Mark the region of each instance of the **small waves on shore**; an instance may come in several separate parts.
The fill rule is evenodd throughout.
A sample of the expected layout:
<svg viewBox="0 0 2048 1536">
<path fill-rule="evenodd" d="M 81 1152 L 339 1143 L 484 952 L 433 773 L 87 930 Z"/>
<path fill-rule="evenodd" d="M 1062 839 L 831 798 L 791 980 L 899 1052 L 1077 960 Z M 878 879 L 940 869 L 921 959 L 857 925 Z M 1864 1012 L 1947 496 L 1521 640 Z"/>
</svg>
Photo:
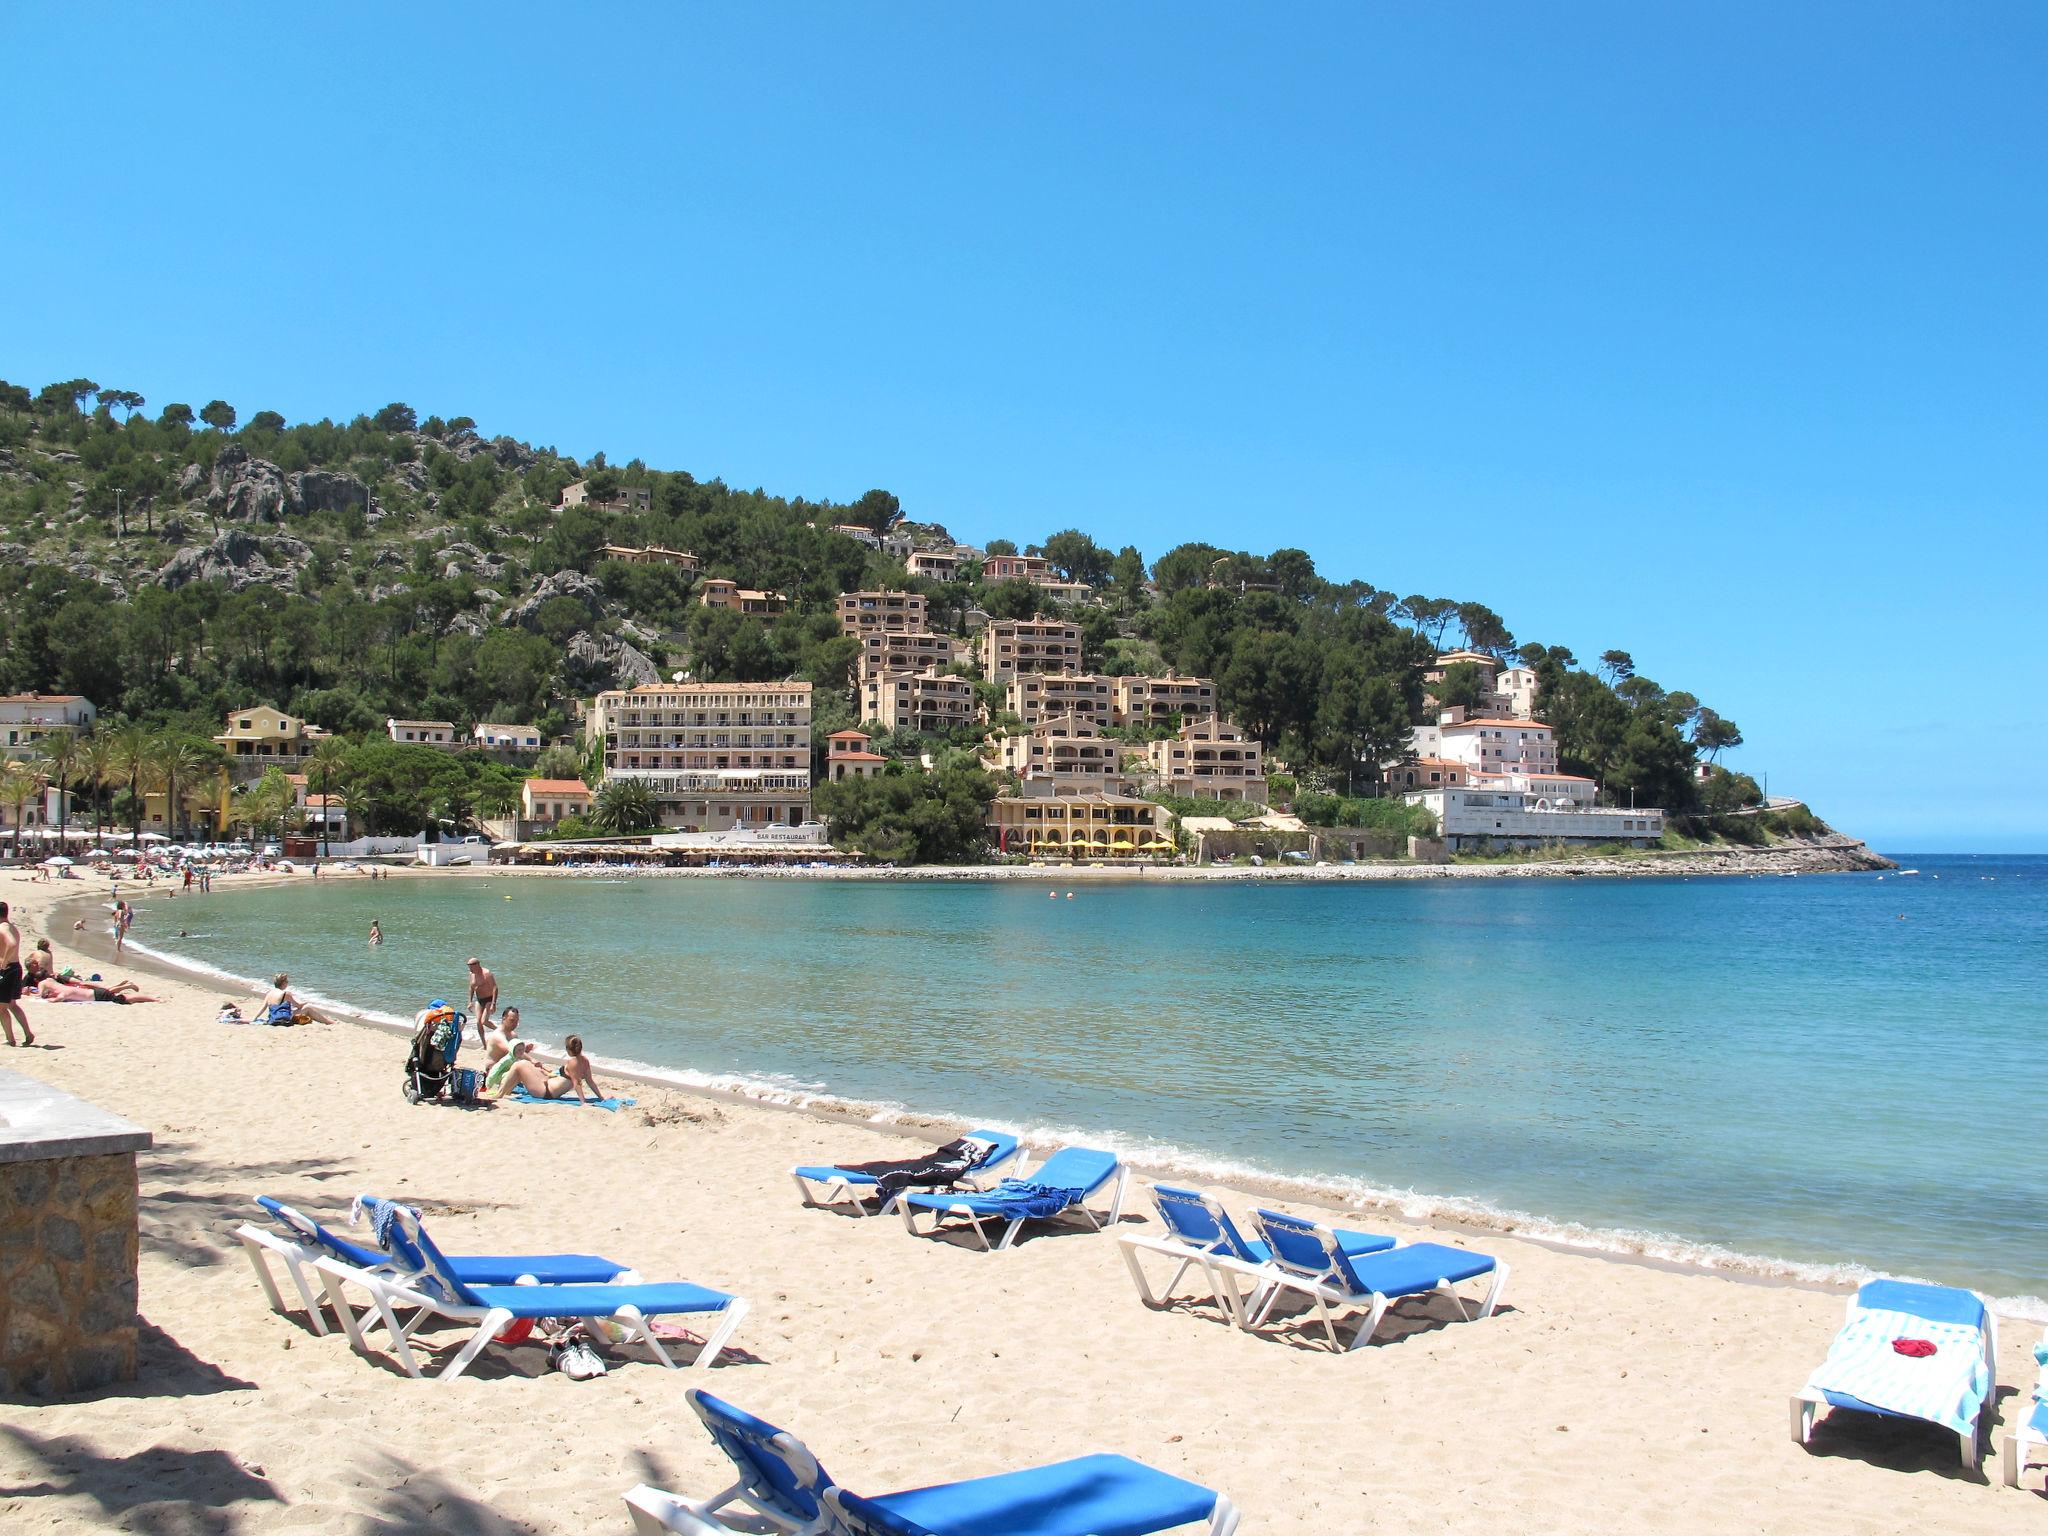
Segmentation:
<svg viewBox="0 0 2048 1536">
<path fill-rule="evenodd" d="M 1284 1171 L 1159 1139 L 1095 1126 L 1009 1122 L 986 1116 L 973 1120 L 942 1110 L 836 1094 L 829 1084 L 788 1075 L 699 1071 L 624 1057 L 596 1057 L 601 1070 L 686 1092 L 724 1095 L 766 1105 L 947 1137 L 978 1123 L 1008 1131 L 1041 1148 L 1079 1142 L 1111 1150 L 1138 1168 L 1172 1179 L 1221 1185 L 1261 1198 L 1392 1214 L 1412 1223 L 1456 1226 L 1480 1234 L 1496 1232 L 1576 1251 L 1675 1265 L 1757 1282 L 1851 1288 L 1883 1273 L 1860 1263 L 1820 1263 L 1785 1259 L 1648 1229 L 1594 1226 L 1464 1197 L 1380 1184 L 1352 1176 Z M 157 963 L 241 991 L 263 992 L 269 981 L 131 940 L 128 949 Z M 410 1032 L 412 1019 L 329 994 L 294 988 L 301 998 L 323 1012 L 397 1032 Z M 2024 1294 L 1988 1298 L 1997 1311 L 2010 1317 L 2048 1322 L 2048 1297 Z"/>
</svg>

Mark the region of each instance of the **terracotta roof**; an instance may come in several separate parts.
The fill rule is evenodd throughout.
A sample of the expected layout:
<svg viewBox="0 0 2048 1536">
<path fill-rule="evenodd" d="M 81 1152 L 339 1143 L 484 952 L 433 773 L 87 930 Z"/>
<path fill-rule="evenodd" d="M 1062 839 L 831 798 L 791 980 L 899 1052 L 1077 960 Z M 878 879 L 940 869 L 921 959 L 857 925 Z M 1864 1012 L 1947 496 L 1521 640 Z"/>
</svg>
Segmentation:
<svg viewBox="0 0 2048 1536">
<path fill-rule="evenodd" d="M 530 779 L 524 782 L 524 788 L 533 793 L 557 795 L 590 794 L 588 786 L 579 780 L 545 779 Z"/>
<path fill-rule="evenodd" d="M 1526 720 L 1475 719 L 1441 725 L 1435 728 L 1443 732 L 1458 731 L 1478 728 L 1491 729 L 1510 729 L 1551 731 L 1552 727 L 1541 722 Z"/>
<path fill-rule="evenodd" d="M 831 754 L 829 760 L 835 762 L 861 761 L 884 762 L 888 761 L 887 757 L 881 754 L 863 751 L 857 752 L 843 752 Z"/>
<path fill-rule="evenodd" d="M 84 702 L 83 696 L 72 694 L 49 694 L 30 692 L 0 695 L 0 702 L 50 703 Z"/>
</svg>

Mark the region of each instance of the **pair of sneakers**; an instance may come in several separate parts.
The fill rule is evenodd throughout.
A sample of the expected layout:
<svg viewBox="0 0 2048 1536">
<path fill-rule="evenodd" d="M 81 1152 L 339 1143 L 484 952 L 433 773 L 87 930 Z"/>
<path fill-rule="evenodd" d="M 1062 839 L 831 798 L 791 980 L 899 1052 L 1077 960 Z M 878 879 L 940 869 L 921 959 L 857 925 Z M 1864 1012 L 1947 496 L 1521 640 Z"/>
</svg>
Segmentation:
<svg viewBox="0 0 2048 1536">
<path fill-rule="evenodd" d="M 607 1368 L 604 1361 L 591 1345 L 580 1324 L 569 1329 L 557 1338 L 550 1349 L 550 1366 L 575 1380 L 587 1380 L 606 1374 Z"/>
</svg>

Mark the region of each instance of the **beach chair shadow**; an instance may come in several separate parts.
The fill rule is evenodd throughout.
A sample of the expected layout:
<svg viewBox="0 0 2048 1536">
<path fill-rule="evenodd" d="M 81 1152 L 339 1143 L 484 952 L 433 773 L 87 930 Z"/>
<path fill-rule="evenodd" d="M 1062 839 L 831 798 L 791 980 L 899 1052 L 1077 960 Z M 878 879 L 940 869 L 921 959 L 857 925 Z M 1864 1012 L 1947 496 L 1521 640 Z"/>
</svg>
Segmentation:
<svg viewBox="0 0 2048 1536">
<path fill-rule="evenodd" d="M 1957 1456 L 1955 1437 L 1940 1426 L 1916 1419 L 1860 1415 L 1841 1419 L 1823 1418 L 1816 1423 L 1805 1449 L 1810 1455 L 1861 1463 L 1871 1467 L 1905 1475 L 1930 1474 L 1958 1483 L 1988 1485 L 1993 1478 L 1993 1460 L 1989 1457 L 1976 1469 L 1962 1467 Z M 1998 1385 L 1991 1400 L 2002 1408 L 2005 1398 L 2019 1395 L 2017 1388 Z M 2036 1495 L 2048 1500 L 2048 1489 Z"/>
</svg>

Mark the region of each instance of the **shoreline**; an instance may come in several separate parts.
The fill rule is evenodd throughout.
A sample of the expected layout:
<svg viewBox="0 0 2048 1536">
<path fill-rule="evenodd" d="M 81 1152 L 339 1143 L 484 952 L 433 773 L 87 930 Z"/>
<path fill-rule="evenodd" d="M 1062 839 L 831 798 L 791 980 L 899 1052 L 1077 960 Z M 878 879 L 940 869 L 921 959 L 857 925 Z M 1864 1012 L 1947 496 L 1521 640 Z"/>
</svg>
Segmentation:
<svg viewBox="0 0 2048 1536">
<path fill-rule="evenodd" d="M 1833 835 L 1754 848 L 1737 845 L 1685 850 L 1650 850 L 1626 855 L 1549 858 L 1504 857 L 1498 861 L 1432 864 L 1390 861 L 1311 865 L 1283 862 L 1262 865 L 1016 864 L 879 866 L 789 865 L 669 866 L 594 863 L 570 866 L 494 863 L 416 869 L 420 873 L 518 874 L 555 878 L 749 878 L 836 881 L 955 881 L 968 882 L 1085 880 L 1099 882 L 1168 883 L 1218 881 L 1295 883 L 1482 878 L 1733 878 L 1762 876 L 1885 872 L 1900 866 L 1856 839 Z"/>
<path fill-rule="evenodd" d="M 1557 1252 L 1756 1286 L 1797 1288 L 1833 1295 L 1846 1295 L 1869 1277 L 1920 1278 L 1877 1269 L 1860 1260 L 1802 1260 L 1738 1249 L 1658 1229 L 1612 1228 L 1536 1212 L 1490 1206 L 1463 1196 L 1377 1186 L 1356 1176 L 1278 1173 L 1176 1146 L 1167 1158 L 1113 1127 L 1084 1133 L 1121 1154 L 1137 1174 L 1201 1184 L 1245 1196 L 1306 1204 L 1341 1213 L 1365 1213 L 1424 1223 L 1480 1242 L 1507 1235 Z M 794 1088 L 738 1073 L 713 1075 L 594 1054 L 593 1060 L 606 1078 L 715 1105 L 761 1108 L 934 1144 L 966 1132 L 974 1124 L 947 1111 L 851 1097 L 826 1088 Z M 130 939 L 131 968 L 164 978 L 230 991 L 261 991 L 268 983 L 137 945 Z M 313 993 L 308 1001 L 336 1023 L 405 1039 L 409 1026 L 349 998 Z M 2048 1321 L 2048 1297 L 1983 1293 L 2000 1314 L 2022 1322 Z M 112 937 L 89 925 L 90 944 L 73 946 L 112 965 Z M 1047 1127 L 1002 1124 L 1041 1151 L 1054 1143 Z M 520 875 L 527 869 L 418 869 L 421 875 Z M 52 908 L 53 919 L 70 920 L 92 895 L 81 892 Z M 309 880 L 302 874 L 253 876 L 251 884 L 288 885 Z"/>
</svg>

